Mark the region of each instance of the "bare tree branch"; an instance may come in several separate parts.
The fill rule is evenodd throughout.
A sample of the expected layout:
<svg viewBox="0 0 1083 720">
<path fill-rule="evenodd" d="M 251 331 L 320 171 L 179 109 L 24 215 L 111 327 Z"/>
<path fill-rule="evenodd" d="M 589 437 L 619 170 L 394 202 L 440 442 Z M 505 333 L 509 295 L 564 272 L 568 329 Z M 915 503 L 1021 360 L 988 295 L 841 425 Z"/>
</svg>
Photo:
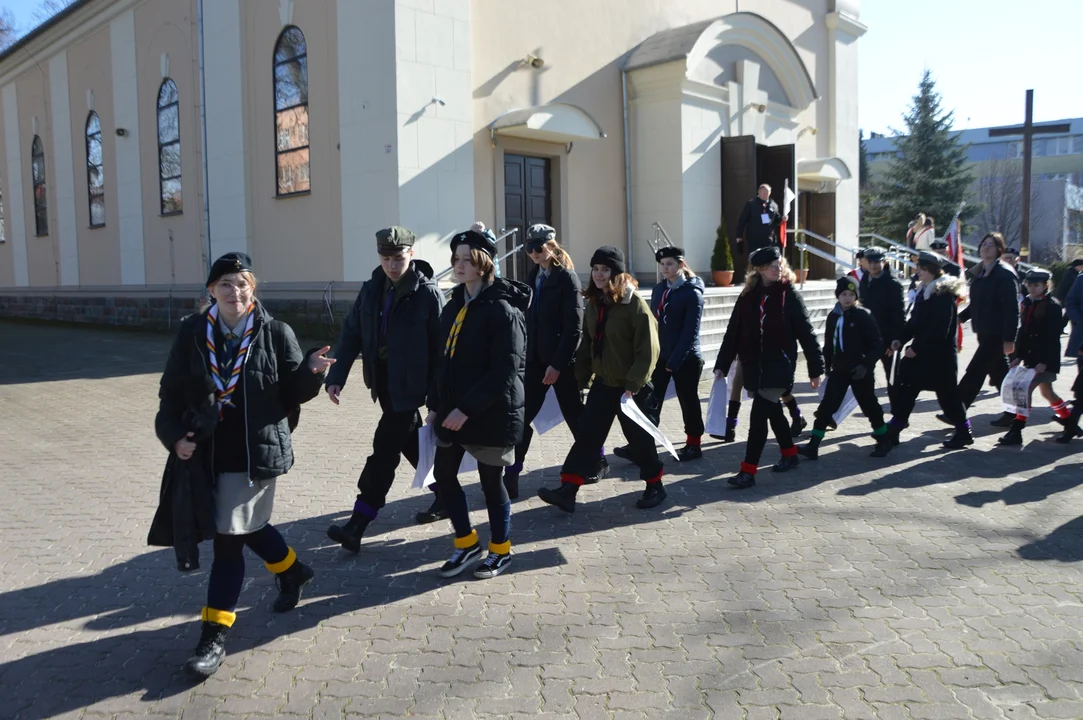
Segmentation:
<svg viewBox="0 0 1083 720">
<path fill-rule="evenodd" d="M 14 15 L 8 7 L 0 8 L 0 51 L 7 49 L 18 39 L 19 35 L 17 29 Z"/>
</svg>

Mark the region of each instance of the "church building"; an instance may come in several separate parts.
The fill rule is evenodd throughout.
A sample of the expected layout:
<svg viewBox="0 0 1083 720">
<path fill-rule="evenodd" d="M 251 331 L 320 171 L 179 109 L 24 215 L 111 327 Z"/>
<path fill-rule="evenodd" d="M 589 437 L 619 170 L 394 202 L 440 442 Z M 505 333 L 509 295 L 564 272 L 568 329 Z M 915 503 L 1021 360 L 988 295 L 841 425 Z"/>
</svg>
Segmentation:
<svg viewBox="0 0 1083 720">
<path fill-rule="evenodd" d="M 190 309 L 214 257 L 237 249 L 253 256 L 264 300 L 320 309 L 349 301 L 377 263 L 374 231 L 398 223 L 418 233 L 418 254 L 439 272 L 449 265 L 448 239 L 478 219 L 498 231 L 548 222 L 583 273 L 597 245 L 624 247 L 632 273 L 653 280 L 655 224 L 686 251 L 692 270 L 707 273 L 717 227 L 725 215 L 732 241 L 738 212 L 764 181 L 781 207 L 785 186 L 795 191 L 789 224 L 853 246 L 858 233 L 858 40 L 865 32 L 856 0 L 201 0 L 79 0 L 0 54 L 0 192 L 3 200 L 0 251 L 0 314 L 151 325 Z M 502 263 L 504 275 L 521 275 L 526 259 L 518 252 Z M 502 239 L 502 253 L 514 249 L 517 237 Z"/>
</svg>

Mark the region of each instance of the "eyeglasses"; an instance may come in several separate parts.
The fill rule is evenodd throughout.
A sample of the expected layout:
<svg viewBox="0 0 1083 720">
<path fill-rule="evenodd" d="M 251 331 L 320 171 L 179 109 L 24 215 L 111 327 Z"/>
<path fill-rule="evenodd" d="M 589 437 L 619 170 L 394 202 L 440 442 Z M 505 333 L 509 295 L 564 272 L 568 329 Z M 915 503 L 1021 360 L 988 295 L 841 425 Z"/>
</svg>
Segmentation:
<svg viewBox="0 0 1083 720">
<path fill-rule="evenodd" d="M 541 253 L 545 250 L 543 245 L 538 245 L 536 246 L 526 246 L 525 251 L 530 254 L 536 254 Z"/>
</svg>

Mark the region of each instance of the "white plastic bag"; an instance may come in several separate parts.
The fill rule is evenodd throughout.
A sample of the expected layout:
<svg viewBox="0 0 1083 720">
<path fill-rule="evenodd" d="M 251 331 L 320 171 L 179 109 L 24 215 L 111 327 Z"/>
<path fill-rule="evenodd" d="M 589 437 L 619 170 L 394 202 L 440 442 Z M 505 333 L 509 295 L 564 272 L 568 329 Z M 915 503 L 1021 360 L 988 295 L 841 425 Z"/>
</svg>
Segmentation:
<svg viewBox="0 0 1083 720">
<path fill-rule="evenodd" d="M 1031 385 L 1036 374 L 1034 370 L 1020 365 L 1010 369 L 1002 384 L 1001 397 L 1004 411 L 1029 417 Z"/>
<path fill-rule="evenodd" d="M 652 423 L 642 412 L 633 400 L 629 399 L 626 395 L 621 398 L 621 411 L 643 429 L 669 452 L 679 462 L 679 458 L 673 445 L 664 435 L 661 430 Z"/>
<path fill-rule="evenodd" d="M 859 406 L 853 393 L 852 388 L 848 388 L 839 409 L 833 414 L 832 418 L 836 425 L 841 425 L 846 418 Z M 829 379 L 825 377 L 818 390 L 819 398 L 822 403 Z"/>
<path fill-rule="evenodd" d="M 412 485 L 412 489 L 426 489 L 435 483 L 433 471 L 435 453 L 437 448 L 434 429 L 432 425 L 426 424 L 418 429 L 419 450 L 417 467 Z M 459 475 L 477 470 L 477 461 L 469 453 L 465 453 L 459 468 Z"/>
<path fill-rule="evenodd" d="M 564 421 L 556 396 L 555 388 L 551 393 L 547 388 L 546 395 L 542 405 L 537 415 L 532 423 L 536 432 L 541 436 Z"/>
<path fill-rule="evenodd" d="M 705 432 L 709 435 L 725 436 L 727 428 L 727 413 L 729 394 L 729 383 L 726 377 L 715 379 L 712 385 L 708 401 L 705 425 Z"/>
</svg>

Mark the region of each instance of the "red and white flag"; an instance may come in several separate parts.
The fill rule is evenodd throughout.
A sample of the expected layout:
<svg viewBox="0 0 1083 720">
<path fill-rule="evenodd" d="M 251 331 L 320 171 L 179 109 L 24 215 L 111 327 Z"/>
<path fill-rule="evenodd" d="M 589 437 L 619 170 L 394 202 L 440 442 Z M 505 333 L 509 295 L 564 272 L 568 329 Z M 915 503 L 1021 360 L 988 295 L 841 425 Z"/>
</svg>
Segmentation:
<svg viewBox="0 0 1083 720">
<path fill-rule="evenodd" d="M 780 225 L 780 244 L 782 249 L 785 250 L 787 243 L 787 224 L 788 215 L 790 211 L 790 207 L 796 197 L 789 186 L 787 177 L 784 184 L 784 188 L 783 201 L 781 211 L 783 218 Z"/>
</svg>

